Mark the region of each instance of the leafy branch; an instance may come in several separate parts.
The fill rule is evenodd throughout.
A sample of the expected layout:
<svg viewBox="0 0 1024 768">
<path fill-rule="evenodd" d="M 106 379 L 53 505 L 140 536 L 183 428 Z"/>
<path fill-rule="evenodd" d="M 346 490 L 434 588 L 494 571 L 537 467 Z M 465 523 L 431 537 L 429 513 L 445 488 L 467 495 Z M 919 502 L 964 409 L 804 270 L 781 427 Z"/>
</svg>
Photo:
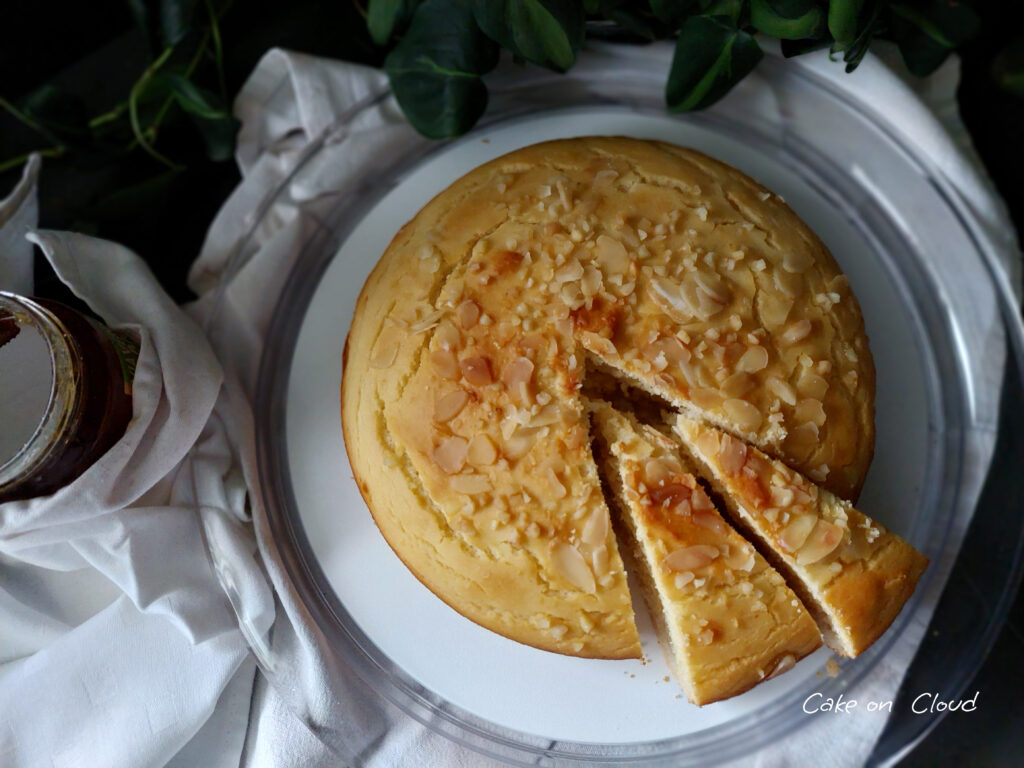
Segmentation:
<svg viewBox="0 0 1024 768">
<path fill-rule="evenodd" d="M 18 106 L 0 97 L 0 107 L 47 144 L 34 151 L 54 159 L 73 152 L 80 156 L 91 156 L 102 162 L 113 161 L 138 149 L 171 170 L 180 171 L 186 166 L 157 148 L 157 140 L 166 121 L 177 111 L 187 116 L 202 140 L 209 160 L 222 160 L 231 156 L 237 124 L 228 108 L 223 63 L 224 48 L 220 33 L 220 20 L 230 7 L 230 0 L 217 7 L 214 0 L 203 0 L 205 19 L 196 14 L 197 0 L 126 0 L 144 36 L 151 59 L 131 86 L 125 99 L 100 114 L 90 116 L 81 97 L 48 83 L 27 96 Z M 192 78 L 204 64 L 213 64 L 220 93 L 201 88 Z M 31 152 L 0 161 L 0 173 L 21 164 Z"/>
<path fill-rule="evenodd" d="M 895 41 L 910 72 L 923 77 L 936 69 L 950 53 L 976 33 L 980 20 L 967 0 L 626 0 L 368 0 L 365 15 L 368 30 L 375 43 L 389 50 L 384 64 L 397 100 L 411 123 L 424 135 L 440 139 L 469 131 L 486 109 L 487 91 L 483 77 L 497 65 L 499 49 L 509 50 L 518 63 L 528 62 L 562 72 L 571 68 L 586 37 L 607 37 L 637 43 L 674 38 L 677 42 L 664 93 L 671 111 L 699 110 L 712 105 L 755 68 L 763 56 L 758 38 L 778 38 L 786 58 L 825 48 L 833 58 L 843 60 L 847 73 L 856 69 L 875 39 Z M 1012 55 L 1000 76 L 1013 88 L 1020 88 L 1020 54 Z"/>
</svg>

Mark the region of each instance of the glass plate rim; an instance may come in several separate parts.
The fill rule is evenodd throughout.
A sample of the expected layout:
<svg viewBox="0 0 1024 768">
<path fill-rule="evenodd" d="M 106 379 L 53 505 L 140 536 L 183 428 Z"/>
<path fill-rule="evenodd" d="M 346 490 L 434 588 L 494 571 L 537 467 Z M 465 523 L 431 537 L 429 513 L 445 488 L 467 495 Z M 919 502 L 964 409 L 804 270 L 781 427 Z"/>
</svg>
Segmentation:
<svg viewBox="0 0 1024 768">
<path fill-rule="evenodd" d="M 465 719 L 459 720 L 459 716 L 457 712 L 450 712 L 438 707 L 437 703 L 430 701 L 430 697 L 426 695 L 421 691 L 417 691 L 414 683 L 412 689 L 403 691 L 406 696 L 410 696 L 412 700 L 408 702 L 396 701 L 392 702 L 397 704 L 415 718 L 436 729 L 438 725 L 436 718 L 440 717 L 444 719 L 449 720 L 456 730 L 465 730 L 470 725 Z M 322 589 L 319 585 L 317 576 L 315 572 L 310 570 L 310 563 L 308 559 L 304 562 L 299 562 L 292 565 L 300 565 L 304 574 L 305 578 L 318 594 L 318 599 L 323 602 L 324 606 L 335 621 L 340 623 L 334 606 L 331 605 L 331 596 L 328 594 L 324 594 Z M 957 207 L 946 194 L 941 194 L 947 206 L 956 213 L 961 221 L 961 225 L 978 247 L 979 252 L 983 255 L 983 259 L 986 255 L 986 249 L 982 247 L 969 224 L 973 222 L 965 221 Z M 538 754 L 545 754 L 553 758 L 555 754 L 562 753 L 558 756 L 571 757 L 583 757 L 589 759 L 593 759 L 597 756 L 591 755 L 574 755 L 557 750 L 552 751 L 553 744 L 546 748 L 542 748 L 539 753 L 534 749 L 526 747 L 528 754 L 523 757 L 534 757 Z M 634 758 L 624 754 L 608 755 L 607 759 L 613 759 L 618 762 L 622 762 L 625 758 L 631 761 L 635 759 L 646 760 L 652 758 L 662 758 L 679 754 L 675 752 L 663 753 L 656 755 L 648 755 Z M 499 743 L 504 740 L 497 734 L 492 731 L 470 727 L 469 731 L 493 744 L 497 740 Z M 718 736 L 715 732 L 720 729 L 734 726 L 737 721 L 733 721 L 705 730 L 700 734 L 708 734 L 708 740 L 713 742 Z M 811 73 L 800 73 L 805 76 L 817 81 L 815 84 L 830 91 L 834 91 L 836 87 L 823 78 L 811 75 Z M 259 441 L 259 435 L 269 434 L 266 428 L 268 421 L 267 419 L 260 419 L 257 428 L 258 444 L 267 444 L 267 440 Z M 485 128 L 498 122 L 502 122 L 509 119 L 515 119 L 515 113 L 508 115 L 504 115 L 498 120 L 494 120 L 486 121 L 483 125 Z M 921 165 L 918 158 L 906 147 L 899 141 L 892 142 L 900 146 L 917 165 Z M 421 706 L 427 710 L 427 714 L 419 713 L 418 717 L 416 712 L 410 711 L 410 706 L 402 706 L 403 703 Z M 266 458 L 261 450 L 260 465 L 261 477 L 265 476 L 263 470 L 268 468 L 269 465 L 263 460 Z M 519 741 L 514 741 L 505 745 L 520 751 L 525 745 Z M 259 392 L 265 392 L 265 377 L 261 374 L 259 382 Z M 364 654 L 366 652 L 358 638 L 350 636 L 350 638 Z M 282 291 L 282 304 L 284 299 L 290 295 L 287 285 Z M 295 520 L 285 520 L 286 526 L 290 527 L 294 524 L 302 525 Z M 295 543 L 296 530 L 292 530 L 288 534 L 293 543 Z M 268 512 L 273 509 L 277 512 L 281 512 L 279 508 L 272 504 L 267 505 Z M 467 746 L 480 750 L 482 745 L 467 742 Z M 271 328 L 277 327 L 278 323 L 277 311 L 275 311 L 275 319 L 271 324 Z M 445 733 L 450 737 L 454 738 L 458 741 L 464 741 L 459 738 L 459 734 Z M 508 759 L 511 755 L 491 753 L 495 756 L 504 759 Z M 873 666 L 873 659 L 871 664 L 862 664 L 861 667 L 866 671 Z M 297 574 L 293 568 L 289 568 L 289 575 L 294 579 Z M 438 145 L 433 151 L 442 151 L 448 145 Z M 314 289 L 323 273 L 317 275 L 316 280 L 312 282 Z M 267 398 L 261 398 L 258 393 L 257 402 L 267 402 Z M 332 255 L 324 260 L 324 267 L 331 261 Z M 843 681 L 853 686 L 856 682 L 856 680 Z M 935 185 L 941 193 L 945 191 L 941 185 Z M 665 743 L 665 741 L 650 743 L 648 746 Z M 883 655 L 886 648 L 880 649 L 879 655 Z M 388 671 L 382 667 L 378 667 L 387 675 Z M 269 416 L 267 409 L 257 409 L 262 411 Z M 266 503 L 266 488 L 264 485 L 264 499 Z M 389 190 L 386 187 L 380 194 L 384 194 Z M 350 627 L 345 627 L 344 631 L 349 633 Z M 404 175 L 410 169 L 406 168 L 401 175 Z M 912 612 L 903 617 L 909 619 Z M 353 218 L 357 220 L 362 216 L 358 215 Z M 887 127 L 887 123 L 881 122 L 881 125 Z M 844 94 L 842 98 L 848 98 L 848 94 Z M 268 514 L 268 518 L 272 518 L 274 514 Z M 692 735 L 686 739 L 693 741 Z M 579 746 L 591 746 L 580 743 Z M 393 698 L 385 693 L 386 698 Z M 932 174 L 928 174 L 929 178 L 932 179 Z M 268 357 L 266 350 L 264 358 Z M 722 757 L 719 752 L 716 757 Z M 380 99 L 373 99 L 374 103 Z M 290 340 L 294 342 L 294 335 Z M 894 633 L 894 640 L 898 633 Z M 750 716 L 758 714 L 757 711 Z M 280 547 L 277 547 L 280 555 Z M 372 660 L 372 656 L 367 656 Z M 834 98 L 837 94 L 833 93 Z M 311 156 L 316 153 L 310 153 Z M 268 344 L 268 350 L 271 345 Z M 261 373 L 263 369 L 261 364 Z M 804 722 L 803 718 L 800 722 Z M 259 428 L 263 426 L 262 430 Z M 489 750 L 484 749 L 485 752 Z"/>
</svg>

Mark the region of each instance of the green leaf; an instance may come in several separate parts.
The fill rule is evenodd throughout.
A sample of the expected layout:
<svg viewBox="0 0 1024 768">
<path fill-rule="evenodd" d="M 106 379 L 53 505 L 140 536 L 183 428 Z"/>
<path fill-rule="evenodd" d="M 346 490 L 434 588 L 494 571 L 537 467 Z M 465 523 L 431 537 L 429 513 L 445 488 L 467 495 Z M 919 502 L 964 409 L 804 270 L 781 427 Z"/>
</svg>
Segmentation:
<svg viewBox="0 0 1024 768">
<path fill-rule="evenodd" d="M 830 33 L 835 41 L 837 49 L 842 49 L 850 45 L 857 36 L 857 20 L 863 4 L 863 0 L 829 0 L 827 23 Z"/>
<path fill-rule="evenodd" d="M 192 21 L 198 0 L 127 0 L 129 8 L 136 23 L 143 33 L 151 56 L 155 55 L 160 49 L 175 45 L 183 39 L 192 28 Z"/>
<path fill-rule="evenodd" d="M 978 30 L 979 20 L 974 10 L 964 3 L 948 0 L 930 0 L 932 2 L 892 4 L 889 9 L 888 37 L 897 43 L 905 63 L 912 74 L 925 77 L 942 64 L 952 50 L 972 37 Z"/>
<path fill-rule="evenodd" d="M 367 27 L 374 42 L 378 45 L 382 46 L 386 45 L 393 35 L 407 22 L 415 7 L 417 0 L 369 0 L 367 12 Z"/>
<path fill-rule="evenodd" d="M 611 8 L 604 14 L 608 20 L 613 22 L 629 37 L 638 42 L 652 42 L 662 36 L 656 28 L 646 19 L 641 15 L 628 9 L 620 8 Z"/>
<path fill-rule="evenodd" d="M 190 113 L 192 121 L 202 137 L 207 157 L 211 160 L 217 162 L 228 160 L 233 156 L 238 131 L 240 126 L 239 122 L 230 115 L 214 119 L 209 119 Z"/>
<path fill-rule="evenodd" d="M 213 92 L 200 87 L 178 73 L 159 73 L 153 77 L 154 85 L 167 88 L 181 108 L 187 113 L 202 137 L 209 160 L 218 161 L 229 159 L 233 155 L 235 140 L 239 125 L 219 96 Z"/>
<path fill-rule="evenodd" d="M 650 0 L 650 6 L 653 13 L 659 20 L 666 24 L 674 27 L 679 25 L 684 17 L 696 9 L 699 6 L 697 0 Z"/>
<path fill-rule="evenodd" d="M 477 0 L 474 4 L 476 22 L 485 34 L 518 57 L 558 71 L 566 71 L 573 65 L 584 38 L 584 16 L 581 4 L 572 0 Z"/>
<path fill-rule="evenodd" d="M 824 19 L 822 12 L 815 4 L 813 0 L 750 0 L 751 22 L 760 32 L 781 39 L 800 39 L 814 37 L 822 26 Z"/>
<path fill-rule="evenodd" d="M 700 0 L 699 4 L 703 15 L 708 16 L 726 16 L 734 22 L 738 24 L 744 9 L 744 0 Z"/>
<path fill-rule="evenodd" d="M 705 108 L 723 96 L 738 82 L 751 72 L 764 55 L 752 36 L 738 28 L 734 20 L 727 17 L 701 15 L 688 17 L 680 30 L 666 88 L 666 100 L 670 110 L 676 112 Z"/>
<path fill-rule="evenodd" d="M 51 84 L 47 84 L 33 92 L 22 103 L 22 111 L 31 120 L 34 128 L 56 146 L 63 147 L 85 147 L 92 143 L 93 135 L 88 123 L 88 113 L 82 98 Z"/>
<path fill-rule="evenodd" d="M 478 29 L 469 0 L 424 0 L 415 10 L 406 33 L 385 60 L 384 66 L 396 97 L 406 116 L 417 130 L 431 138 L 444 138 L 462 134 L 474 125 L 487 107 L 487 90 L 480 76 L 494 68 L 498 59 L 498 47 Z"/>
<path fill-rule="evenodd" d="M 217 120 L 231 116 L 228 108 L 217 94 L 202 88 L 180 74 L 167 72 L 156 74 L 153 79 L 158 84 L 165 84 L 179 105 L 188 113 L 210 120 Z"/>
<path fill-rule="evenodd" d="M 159 13 L 161 34 L 165 46 L 173 46 L 180 42 L 192 28 L 192 19 L 198 0 L 159 0 Z"/>
<path fill-rule="evenodd" d="M 1024 99 L 1024 37 L 1019 37 L 999 53 L 993 63 L 993 76 L 998 86 L 1003 90 Z"/>
</svg>

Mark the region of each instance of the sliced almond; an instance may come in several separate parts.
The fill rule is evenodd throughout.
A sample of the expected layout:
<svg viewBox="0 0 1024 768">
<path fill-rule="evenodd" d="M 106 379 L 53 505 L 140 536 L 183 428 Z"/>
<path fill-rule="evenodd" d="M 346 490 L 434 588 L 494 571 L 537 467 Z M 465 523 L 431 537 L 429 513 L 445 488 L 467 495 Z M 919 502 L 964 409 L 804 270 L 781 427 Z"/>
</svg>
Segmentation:
<svg viewBox="0 0 1024 768">
<path fill-rule="evenodd" d="M 579 281 L 584 276 L 584 269 L 579 260 L 574 257 L 557 269 L 554 276 L 557 283 L 563 283 Z"/>
<path fill-rule="evenodd" d="M 548 491 L 550 498 L 557 499 L 561 499 L 566 497 L 568 492 L 565 486 L 557 474 L 551 466 L 546 466 L 541 474 Z"/>
<path fill-rule="evenodd" d="M 587 298 L 595 296 L 602 289 L 603 280 L 601 272 L 592 265 L 587 265 L 580 283 L 581 291 Z"/>
<path fill-rule="evenodd" d="M 535 443 L 537 430 L 526 428 L 519 428 L 514 431 L 504 441 L 502 449 L 503 456 L 509 459 L 514 460 L 520 459 L 528 453 Z"/>
<path fill-rule="evenodd" d="M 692 571 L 707 565 L 720 556 L 719 548 L 709 545 L 694 545 L 674 550 L 662 559 L 662 566 L 669 571 Z"/>
<path fill-rule="evenodd" d="M 527 357 L 520 356 L 515 358 L 504 367 L 501 374 L 501 379 L 507 390 L 515 396 L 520 402 L 524 404 L 530 400 L 530 386 L 533 372 L 535 367 L 533 362 Z"/>
<path fill-rule="evenodd" d="M 752 571 L 756 561 L 754 548 L 747 543 L 732 549 L 725 561 L 728 566 L 734 570 L 748 572 Z"/>
<path fill-rule="evenodd" d="M 790 487 L 778 486 L 773 485 L 770 490 L 772 505 L 778 507 L 788 507 L 794 504 L 795 497 L 794 492 Z"/>
<path fill-rule="evenodd" d="M 595 257 L 607 275 L 622 275 L 628 270 L 630 261 L 625 246 L 617 240 L 606 235 L 601 235 L 596 239 Z"/>
<path fill-rule="evenodd" d="M 557 571 L 570 583 L 585 592 L 593 594 L 596 590 L 596 583 L 592 572 L 580 552 L 573 545 L 563 542 L 559 542 L 554 545 L 551 554 L 551 559 Z"/>
<path fill-rule="evenodd" d="M 715 389 L 704 387 L 692 389 L 690 395 L 690 399 L 697 407 L 709 410 L 719 407 L 722 403 L 722 395 Z"/>
<path fill-rule="evenodd" d="M 808 398 L 800 401 L 796 406 L 794 413 L 795 420 L 802 423 L 810 422 L 820 427 L 826 422 L 826 415 L 822 404 L 818 399 Z"/>
<path fill-rule="evenodd" d="M 486 357 L 477 355 L 463 358 L 460 362 L 460 368 L 465 379 L 471 386 L 487 386 L 493 382 L 489 361 Z"/>
<path fill-rule="evenodd" d="M 617 356 L 618 352 L 615 346 L 610 340 L 591 331 L 584 331 L 581 335 L 581 340 L 586 348 L 591 351 L 607 358 Z"/>
<path fill-rule="evenodd" d="M 842 541 L 845 530 L 836 524 L 825 520 L 819 519 L 814 529 L 800 548 L 796 556 L 796 562 L 800 565 L 805 565 L 817 562 L 832 553 Z"/>
<path fill-rule="evenodd" d="M 726 527 L 719 515 L 715 511 L 703 510 L 693 512 L 692 517 L 693 522 L 698 526 L 717 533 L 725 533 Z"/>
<path fill-rule="evenodd" d="M 668 456 L 648 459 L 644 465 L 644 475 L 646 484 L 650 487 L 659 485 L 671 478 L 678 475 L 681 471 L 681 467 L 678 462 Z"/>
<path fill-rule="evenodd" d="M 784 403 L 791 406 L 796 405 L 797 399 L 797 394 L 794 388 L 787 382 L 777 377 L 771 376 L 766 379 L 765 383 L 769 391 Z"/>
<path fill-rule="evenodd" d="M 475 466 L 486 466 L 494 463 L 497 458 L 497 451 L 493 443 L 487 435 L 483 434 L 478 434 L 469 442 L 467 450 L 467 459 L 469 463 Z"/>
<path fill-rule="evenodd" d="M 545 406 L 529 419 L 529 426 L 536 428 L 557 424 L 561 422 L 562 414 L 560 407 L 557 403 L 553 402 Z"/>
<path fill-rule="evenodd" d="M 801 341 L 810 335 L 813 327 L 811 322 L 808 318 L 804 318 L 788 326 L 781 336 L 780 341 L 786 345 L 791 345 Z"/>
<path fill-rule="evenodd" d="M 721 385 L 721 391 L 727 396 L 731 398 L 741 398 L 749 392 L 754 387 L 754 382 L 748 374 L 743 372 L 735 372 L 724 380 Z"/>
<path fill-rule="evenodd" d="M 755 432 L 760 426 L 763 419 L 762 415 L 756 406 L 742 399 L 733 398 L 724 400 L 723 407 L 726 413 L 736 424 L 739 429 L 746 432 Z"/>
<path fill-rule="evenodd" d="M 769 357 L 767 350 L 761 346 L 752 346 L 746 350 L 738 360 L 735 367 L 737 371 L 752 373 L 762 370 L 768 365 Z"/>
<path fill-rule="evenodd" d="M 786 321 L 793 307 L 793 300 L 777 293 L 763 291 L 759 294 L 758 303 L 758 312 L 761 319 L 767 329 L 774 330 L 782 326 Z"/>
<path fill-rule="evenodd" d="M 815 515 L 809 514 L 793 517 L 777 538 L 777 542 L 783 550 L 791 553 L 797 551 L 802 546 L 816 526 L 818 519 Z"/>
<path fill-rule="evenodd" d="M 818 446 L 819 440 L 819 431 L 817 425 L 808 421 L 789 430 L 785 442 L 786 451 L 794 460 L 805 461 Z"/>
<path fill-rule="evenodd" d="M 698 511 L 709 511 L 714 510 L 714 506 L 709 497 L 700 486 L 692 488 L 690 500 L 693 510 Z"/>
<path fill-rule="evenodd" d="M 457 415 L 464 408 L 468 401 L 468 395 L 463 389 L 456 389 L 438 398 L 435 402 L 434 413 L 434 418 L 437 422 L 444 423 L 449 421 Z"/>
<path fill-rule="evenodd" d="M 448 320 L 444 320 L 439 323 L 437 330 L 434 333 L 434 338 L 441 349 L 450 350 L 455 350 L 459 348 L 461 344 L 461 334 L 452 322 Z"/>
<path fill-rule="evenodd" d="M 797 381 L 797 387 L 802 394 L 808 397 L 823 400 L 827 392 L 828 386 L 826 379 L 807 368 L 802 372 Z"/>
<path fill-rule="evenodd" d="M 602 508 L 595 508 L 588 517 L 580 536 L 581 542 L 585 545 L 592 548 L 604 545 L 607 539 L 609 529 L 607 512 Z"/>
<path fill-rule="evenodd" d="M 466 464 L 468 442 L 460 436 L 452 436 L 443 440 L 433 451 L 433 458 L 435 462 L 446 474 L 453 475 L 461 471 Z"/>
<path fill-rule="evenodd" d="M 399 348 L 399 342 L 395 329 L 385 329 L 378 337 L 374 344 L 369 362 L 370 367 L 377 369 L 384 369 L 390 367 L 396 358 Z"/>
<path fill-rule="evenodd" d="M 692 304 L 684 298 L 681 292 L 681 286 L 663 277 L 655 276 L 651 278 L 651 297 L 654 304 L 672 319 L 678 322 L 687 322 L 693 319 L 696 314 L 695 310 L 696 298 Z"/>
<path fill-rule="evenodd" d="M 804 272 L 814 264 L 814 258 L 812 254 L 806 251 L 800 250 L 787 250 L 783 255 L 782 263 L 785 270 L 791 273 L 800 273 Z"/>
<path fill-rule="evenodd" d="M 459 372 L 458 360 L 452 351 L 438 348 L 431 353 L 431 362 L 437 375 L 444 379 L 453 380 L 458 378 Z"/>
<path fill-rule="evenodd" d="M 721 442 L 721 446 L 719 452 L 719 461 L 723 471 L 728 475 L 734 477 L 739 475 L 746 461 L 747 455 L 747 448 L 746 444 L 729 436 L 725 436 Z"/>
<path fill-rule="evenodd" d="M 675 507 L 683 500 L 690 500 L 691 496 L 691 489 L 680 483 L 670 483 L 648 489 L 648 495 L 650 502 L 653 506 L 671 509 Z"/>
<path fill-rule="evenodd" d="M 695 577 L 695 574 L 689 571 L 683 571 L 681 572 L 676 572 L 674 576 L 674 584 L 677 589 L 682 589 L 687 585 L 694 581 Z"/>
<path fill-rule="evenodd" d="M 698 437 L 696 443 L 698 448 L 705 456 L 710 457 L 714 456 L 719 452 L 720 448 L 718 433 L 709 430 L 701 433 Z"/>
<path fill-rule="evenodd" d="M 435 310 L 428 313 L 410 326 L 410 332 L 414 334 L 428 330 L 437 326 L 440 319 L 443 314 L 442 310 Z"/>
<path fill-rule="evenodd" d="M 715 274 L 699 271 L 694 274 L 694 278 L 701 292 L 707 295 L 720 308 L 728 302 L 730 298 L 730 292 L 725 282 L 719 275 Z"/>
<path fill-rule="evenodd" d="M 479 474 L 459 474 L 453 476 L 448 480 L 451 488 L 458 493 L 466 495 L 474 495 L 489 492 L 492 488 L 489 478 L 487 476 Z"/>
<path fill-rule="evenodd" d="M 459 305 L 456 310 L 456 314 L 459 324 L 462 328 L 467 330 L 473 328 L 477 323 L 481 315 L 481 309 L 473 300 L 466 300 Z"/>
</svg>

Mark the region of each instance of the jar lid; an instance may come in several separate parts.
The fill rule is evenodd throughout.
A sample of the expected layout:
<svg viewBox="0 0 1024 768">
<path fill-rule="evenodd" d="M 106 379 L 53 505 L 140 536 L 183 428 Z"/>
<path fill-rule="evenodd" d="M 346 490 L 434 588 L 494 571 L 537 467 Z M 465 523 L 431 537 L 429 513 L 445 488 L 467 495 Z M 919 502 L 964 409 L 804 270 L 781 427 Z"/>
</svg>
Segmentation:
<svg viewBox="0 0 1024 768">
<path fill-rule="evenodd" d="M 27 478 L 47 455 L 73 410 L 74 399 L 67 394 L 73 387 L 72 351 L 64 327 L 53 314 L 32 300 L 0 291 L 0 426 L 0 489 Z M 62 380 L 72 386 L 62 386 Z"/>
</svg>

